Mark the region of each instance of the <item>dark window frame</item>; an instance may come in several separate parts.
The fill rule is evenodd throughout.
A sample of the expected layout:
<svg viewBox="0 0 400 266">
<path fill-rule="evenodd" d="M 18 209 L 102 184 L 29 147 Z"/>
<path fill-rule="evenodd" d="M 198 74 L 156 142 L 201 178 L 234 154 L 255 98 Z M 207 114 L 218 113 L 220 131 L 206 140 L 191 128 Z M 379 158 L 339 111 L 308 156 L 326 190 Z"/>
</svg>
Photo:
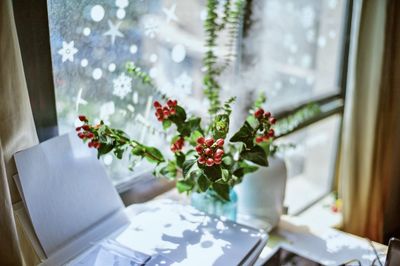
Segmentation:
<svg viewBox="0 0 400 266">
<path fill-rule="evenodd" d="M 25 73 L 32 109 L 38 135 L 40 142 L 59 135 L 58 131 L 57 116 L 50 46 L 50 40 L 47 7 L 47 0 L 13 0 L 14 13 Z M 353 0 L 346 0 L 346 18 L 343 25 L 342 57 L 338 66 L 339 74 L 337 81 L 340 91 L 337 93 L 314 99 L 290 108 L 282 110 L 277 114 L 278 118 L 287 116 L 311 102 L 319 103 L 323 108 L 319 115 L 303 123 L 295 130 L 284 135 L 293 133 L 317 122 L 337 114 L 343 115 L 347 81 L 348 63 L 353 5 Z M 174 182 L 160 181 L 150 174 L 143 176 L 117 187 L 120 194 L 126 204 L 148 200 L 172 188 Z M 253 0 L 248 0 L 243 26 L 242 34 L 245 38 L 251 25 L 249 18 L 251 16 Z M 340 146 L 342 122 L 341 123 L 335 165 L 334 177 L 331 186 L 333 191 L 336 187 L 337 179 L 338 157 Z M 315 203 L 311 202 L 305 209 Z"/>
</svg>

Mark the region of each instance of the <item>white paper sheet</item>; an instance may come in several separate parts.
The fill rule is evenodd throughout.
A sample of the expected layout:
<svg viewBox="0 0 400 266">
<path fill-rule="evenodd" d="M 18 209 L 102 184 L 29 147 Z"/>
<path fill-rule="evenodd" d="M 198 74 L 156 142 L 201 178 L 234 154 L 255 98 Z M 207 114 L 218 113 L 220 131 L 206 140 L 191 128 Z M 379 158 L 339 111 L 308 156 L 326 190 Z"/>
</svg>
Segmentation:
<svg viewBox="0 0 400 266">
<path fill-rule="evenodd" d="M 58 251 L 70 243 L 74 241 L 91 228 L 124 209 L 124 205 L 101 164 L 97 159 L 93 150 L 89 150 L 74 134 L 60 136 L 42 143 L 29 149 L 16 153 L 15 158 L 18 171 L 19 184 L 32 225 L 47 257 Z"/>
<path fill-rule="evenodd" d="M 238 224 L 225 219 L 223 220 L 206 215 L 190 206 L 185 206 L 173 201 L 167 200 L 159 200 L 136 206 L 130 206 L 127 210 L 129 217 L 132 218 L 130 226 L 114 239 L 121 244 L 131 249 L 155 256 L 160 255 L 172 262 L 163 265 L 240 265 L 250 265 L 254 260 L 254 253 L 257 253 L 255 257 L 256 258 L 266 243 L 266 235 L 264 231 Z"/>
</svg>

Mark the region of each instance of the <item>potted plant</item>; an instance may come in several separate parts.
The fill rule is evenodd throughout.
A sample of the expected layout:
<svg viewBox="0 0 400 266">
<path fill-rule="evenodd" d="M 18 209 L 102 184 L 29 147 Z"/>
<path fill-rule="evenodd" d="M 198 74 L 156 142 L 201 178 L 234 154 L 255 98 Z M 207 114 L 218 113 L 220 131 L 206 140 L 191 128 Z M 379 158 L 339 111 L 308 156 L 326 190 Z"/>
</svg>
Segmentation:
<svg viewBox="0 0 400 266">
<path fill-rule="evenodd" d="M 139 157 L 155 164 L 154 174 L 159 177 L 164 177 L 176 181 L 176 187 L 180 193 L 192 193 L 192 204 L 196 207 L 209 213 L 226 216 L 232 220 L 236 220 L 237 195 L 233 189 L 246 175 L 255 171 L 260 167 L 268 167 L 268 157 L 278 149 L 274 144 L 276 120 L 270 113 L 262 108 L 266 98 L 262 95 L 257 99 L 249 110 L 249 114 L 238 131 L 228 136 L 230 127 L 233 98 L 228 99 L 222 105 L 220 99 L 220 91 L 222 86 L 219 81 L 219 76 L 228 67 L 231 60 L 231 56 L 221 64 L 214 52 L 217 45 L 217 37 L 224 29 L 228 29 L 230 40 L 228 44 L 232 55 L 233 43 L 241 26 L 242 17 L 245 0 L 226 1 L 222 18 L 219 18 L 217 12 L 218 0 L 207 0 L 207 17 L 204 24 L 206 35 L 205 45 L 206 49 L 203 60 L 205 71 L 203 82 L 204 94 L 208 97 L 210 120 L 203 124 L 200 117 L 189 115 L 177 101 L 164 96 L 164 102 L 154 101 L 154 114 L 165 130 L 173 128 L 175 132 L 171 139 L 170 149 L 173 154 L 172 159 L 168 157 L 155 147 L 151 147 L 131 138 L 123 131 L 107 125 L 102 121 L 96 124 L 92 124 L 89 118 L 83 115 L 79 116 L 82 125 L 76 128 L 78 136 L 87 143 L 89 147 L 97 149 L 99 157 L 112 152 L 118 159 L 122 159 L 123 155 L 128 152 L 131 157 Z M 150 76 L 131 61 L 127 66 L 127 72 L 132 76 L 151 86 L 155 86 Z"/>
</svg>

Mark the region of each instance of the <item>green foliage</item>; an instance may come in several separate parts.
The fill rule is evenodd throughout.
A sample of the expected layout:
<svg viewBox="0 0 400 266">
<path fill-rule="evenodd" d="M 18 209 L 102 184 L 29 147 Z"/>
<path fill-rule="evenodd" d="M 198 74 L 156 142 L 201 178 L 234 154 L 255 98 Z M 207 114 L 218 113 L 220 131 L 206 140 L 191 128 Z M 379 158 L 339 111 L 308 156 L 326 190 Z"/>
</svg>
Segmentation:
<svg viewBox="0 0 400 266">
<path fill-rule="evenodd" d="M 147 84 L 153 86 L 154 86 L 153 83 L 152 78 L 146 72 L 142 71 L 140 67 L 136 66 L 134 62 L 130 62 L 126 63 L 126 68 L 127 72 L 133 76 L 135 78 L 140 80 L 143 84 Z"/>
<path fill-rule="evenodd" d="M 234 134 L 230 140 L 232 142 L 241 142 L 243 143 L 249 148 L 253 146 L 255 131 L 252 127 L 249 122 L 245 121 L 242 127 Z"/>
<path fill-rule="evenodd" d="M 278 136 L 285 134 L 287 134 L 291 132 L 300 126 L 304 123 L 314 118 L 321 113 L 321 110 L 319 105 L 315 103 L 311 103 L 306 106 L 300 109 L 293 114 L 281 119 L 277 122 L 275 126 L 275 130 Z"/>
<path fill-rule="evenodd" d="M 88 121 L 83 122 L 90 128 L 85 133 L 93 133 L 93 137 L 90 138 L 91 144 L 97 147 L 99 157 L 112 152 L 118 159 L 122 159 L 125 153 L 140 159 L 145 159 L 155 164 L 154 175 L 158 177 L 164 177 L 176 181 L 176 187 L 180 193 L 189 193 L 193 191 L 204 192 L 211 190 L 222 200 L 228 201 L 230 189 L 241 181 L 244 176 L 257 170 L 259 166 L 268 166 L 268 157 L 280 147 L 273 144 L 273 137 L 261 142 L 256 138 L 272 129 L 273 122 L 269 123 L 267 117 L 262 118 L 251 115 L 247 117 L 242 126 L 230 139 L 230 143 L 225 142 L 229 132 L 232 107 L 235 98 L 231 98 L 222 104 L 220 100 L 220 92 L 221 86 L 218 80 L 220 74 L 227 67 L 234 56 L 234 45 L 239 33 L 246 1 L 242 0 L 225 0 L 222 18 L 218 18 L 217 10 L 220 0 L 207 0 L 207 17 L 204 23 L 206 51 L 203 58 L 205 69 L 203 80 L 204 92 L 210 102 L 209 113 L 212 119 L 204 131 L 200 118 L 191 116 L 180 105 L 172 102 L 166 103 L 173 111 L 166 110 L 167 114 L 157 116 L 162 122 L 162 127 L 169 132 L 176 130 L 175 134 L 171 141 L 171 149 L 174 153 L 173 159 L 165 160 L 162 153 L 154 147 L 147 146 L 132 139 L 123 131 L 109 127 L 102 122 L 98 125 L 90 125 Z M 320 111 L 318 106 L 309 106 L 280 121 L 274 127 L 275 131 L 284 134 L 308 120 Z M 224 62 L 218 63 L 215 52 L 218 42 L 218 36 L 223 30 L 227 30 L 229 38 L 228 45 L 228 52 Z M 148 74 L 131 62 L 126 65 L 127 72 L 144 84 L 154 87 L 154 83 Z M 216 161 L 207 164 L 201 156 L 205 156 L 201 149 L 206 148 L 216 150 L 222 149 L 224 153 L 219 157 L 205 157 Z M 211 144 L 207 147 L 202 146 L 196 147 L 199 137 L 223 139 L 225 144 Z M 261 108 L 266 100 L 265 94 L 262 93 L 254 103 L 253 109 Z M 98 148 L 96 142 L 100 143 Z"/>
</svg>

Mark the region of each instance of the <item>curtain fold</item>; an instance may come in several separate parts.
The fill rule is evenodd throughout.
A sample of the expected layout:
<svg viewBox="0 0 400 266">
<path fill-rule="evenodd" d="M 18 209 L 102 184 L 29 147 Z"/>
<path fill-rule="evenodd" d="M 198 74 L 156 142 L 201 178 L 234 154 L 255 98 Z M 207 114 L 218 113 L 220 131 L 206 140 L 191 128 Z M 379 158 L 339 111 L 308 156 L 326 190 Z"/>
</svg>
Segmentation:
<svg viewBox="0 0 400 266">
<path fill-rule="evenodd" d="M 381 79 L 381 74 L 385 32 L 386 9 L 387 1 L 367 0 L 363 1 L 355 1 L 352 34 L 353 43 L 350 49 L 349 76 L 346 99 L 346 108 L 344 114 L 340 161 L 339 166 L 339 189 L 344 202 L 343 211 L 343 229 L 351 233 L 368 237 L 377 241 L 382 241 L 383 215 L 383 204 L 382 181 L 374 172 L 375 146 L 378 107 Z"/>
<path fill-rule="evenodd" d="M 385 41 L 381 84 L 377 118 L 375 148 L 374 175 L 381 180 L 382 184 L 383 204 L 380 206 L 384 211 L 383 215 L 384 219 L 383 224 L 384 240 L 386 244 L 390 237 L 400 237 L 400 102 L 400 20 L 400 1 L 394 0 L 388 0 L 385 36 Z M 375 224 L 370 224 L 371 229 L 375 227 Z"/>
<path fill-rule="evenodd" d="M 24 261 L 21 255 L 16 227 L 13 212 L 13 204 L 20 201 L 20 197 L 11 176 L 17 173 L 14 161 L 12 157 L 14 153 L 38 143 L 35 127 L 31 110 L 18 41 L 13 13 L 12 0 L 2 0 L 0 3 L 0 230 L 0 265 L 23 265 Z"/>
</svg>

